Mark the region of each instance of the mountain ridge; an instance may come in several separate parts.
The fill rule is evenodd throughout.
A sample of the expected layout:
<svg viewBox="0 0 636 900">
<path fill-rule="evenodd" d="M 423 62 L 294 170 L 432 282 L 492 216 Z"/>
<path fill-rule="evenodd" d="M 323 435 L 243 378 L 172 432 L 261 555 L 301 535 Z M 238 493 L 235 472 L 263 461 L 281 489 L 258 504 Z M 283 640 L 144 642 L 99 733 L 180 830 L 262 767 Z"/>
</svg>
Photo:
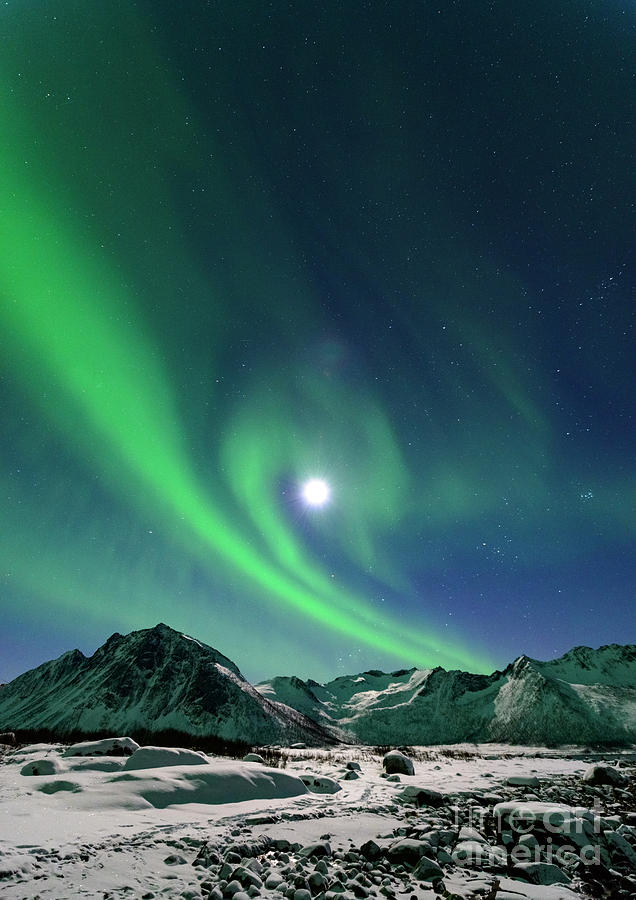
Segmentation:
<svg viewBox="0 0 636 900">
<path fill-rule="evenodd" d="M 138 729 L 150 731 L 174 730 L 193 735 L 212 735 L 221 739 L 253 742 L 328 741 L 331 736 L 296 710 L 287 708 L 277 700 L 263 697 L 243 676 L 234 662 L 210 646 L 160 623 L 152 628 L 132 632 L 127 635 L 114 634 L 89 657 L 78 650 L 72 650 L 19 676 L 4 687 L 0 696 L 0 730 L 11 730 L 47 728 L 60 732 L 128 731 Z"/>
<path fill-rule="evenodd" d="M 327 726 L 334 721 L 347 736 L 369 743 L 427 744 L 466 741 L 500 741 L 512 743 L 545 743 L 636 742 L 636 645 L 607 644 L 596 648 L 577 646 L 556 659 L 541 661 L 523 654 L 504 668 L 487 675 L 442 669 L 405 669 L 386 674 L 373 669 L 358 675 L 342 676 L 324 684 L 279 676 L 256 685 L 265 696 L 277 697 Z"/>
<path fill-rule="evenodd" d="M 48 728 L 58 732 L 147 731 L 175 730 L 191 736 L 209 736 L 258 744 L 304 742 L 313 744 L 340 741 L 374 744 L 421 744 L 496 741 L 521 744 L 636 742 L 636 645 L 606 644 L 596 649 L 581 645 L 552 660 L 541 661 L 523 654 L 504 668 L 487 675 L 433 667 L 429 669 L 397 669 L 387 674 L 376 668 L 324 682 L 283 675 L 252 686 L 232 660 L 200 640 L 160 624 L 124 635 L 115 632 L 89 657 L 74 648 L 5 684 L 0 693 L 0 731 Z"/>
</svg>

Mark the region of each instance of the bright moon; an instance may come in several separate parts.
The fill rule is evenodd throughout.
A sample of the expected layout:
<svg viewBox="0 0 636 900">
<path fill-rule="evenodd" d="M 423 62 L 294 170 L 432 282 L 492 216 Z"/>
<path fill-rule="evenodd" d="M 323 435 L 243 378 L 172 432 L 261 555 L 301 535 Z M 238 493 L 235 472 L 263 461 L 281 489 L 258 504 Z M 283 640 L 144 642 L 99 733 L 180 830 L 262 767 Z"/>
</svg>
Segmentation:
<svg viewBox="0 0 636 900">
<path fill-rule="evenodd" d="M 330 494 L 330 490 L 328 485 L 324 480 L 318 479 L 311 479 L 305 483 L 302 489 L 302 495 L 307 504 L 314 506 L 322 506 L 328 501 Z"/>
</svg>

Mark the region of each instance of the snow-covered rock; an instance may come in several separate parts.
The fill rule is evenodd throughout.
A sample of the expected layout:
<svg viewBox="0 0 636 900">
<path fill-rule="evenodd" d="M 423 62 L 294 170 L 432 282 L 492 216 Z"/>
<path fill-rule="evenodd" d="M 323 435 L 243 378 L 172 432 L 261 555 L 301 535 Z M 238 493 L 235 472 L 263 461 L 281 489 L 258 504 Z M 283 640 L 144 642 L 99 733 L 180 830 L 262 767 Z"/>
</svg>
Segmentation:
<svg viewBox="0 0 636 900">
<path fill-rule="evenodd" d="M 327 776 L 308 775 L 300 775 L 301 779 L 306 786 L 312 793 L 331 794 L 336 793 L 342 789 L 340 784 L 334 779 Z"/>
<path fill-rule="evenodd" d="M 200 752 L 181 748 L 171 748 L 152 746 L 144 746 L 137 749 L 126 761 L 124 769 L 129 770 L 134 770 L 156 768 L 171 766 L 198 765 L 209 764 L 210 760 L 206 755 Z"/>
<path fill-rule="evenodd" d="M 60 773 L 64 771 L 63 763 L 56 757 L 46 757 L 39 759 L 33 760 L 25 764 L 20 770 L 20 774 L 24 776 L 46 776 Z"/>
<path fill-rule="evenodd" d="M 89 741 L 77 743 L 70 746 L 65 751 L 64 756 L 70 757 L 79 756 L 129 756 L 139 749 L 139 745 L 135 741 L 128 737 L 114 737 L 93 741 Z"/>
<path fill-rule="evenodd" d="M 534 884 L 544 885 L 565 884 L 570 884 L 571 880 L 569 876 L 558 866 L 552 863 L 536 862 L 528 862 L 515 865 L 512 871 L 513 876 L 522 878 Z"/>
<path fill-rule="evenodd" d="M 255 753 L 247 753 L 243 758 L 243 762 L 255 762 L 260 764 L 265 765 L 265 761 L 263 757 L 259 754 Z"/>
</svg>

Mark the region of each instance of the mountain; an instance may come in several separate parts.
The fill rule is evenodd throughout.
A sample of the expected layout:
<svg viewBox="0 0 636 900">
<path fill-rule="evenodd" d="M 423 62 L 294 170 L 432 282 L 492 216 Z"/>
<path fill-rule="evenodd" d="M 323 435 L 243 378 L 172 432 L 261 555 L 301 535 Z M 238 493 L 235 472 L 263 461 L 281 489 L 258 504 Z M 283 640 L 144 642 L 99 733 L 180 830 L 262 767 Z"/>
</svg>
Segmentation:
<svg viewBox="0 0 636 900">
<path fill-rule="evenodd" d="M 125 635 L 114 634 L 90 658 L 75 649 L 16 678 L 0 690 L 0 731 L 49 729 L 60 734 L 80 731 L 89 734 L 102 731 L 125 733 L 173 729 L 184 733 L 259 744 L 303 742 L 317 744 L 341 740 L 380 745 L 499 741 L 519 744 L 602 743 L 636 743 L 636 645 L 611 645 L 598 648 L 577 647 L 555 660 L 543 662 L 522 656 L 504 670 L 486 676 L 442 669 L 403 669 L 389 673 L 373 670 L 323 683 L 285 675 L 252 687 L 231 660 L 199 640 L 161 625 Z"/>
<path fill-rule="evenodd" d="M 22 675 L 5 685 L 0 693 L 0 730 L 50 729 L 60 734 L 74 732 L 92 733 L 102 731 L 128 733 L 143 729 L 155 732 L 172 729 L 192 735 L 203 735 L 258 744 L 302 741 L 314 744 L 329 741 L 330 736 L 302 714 L 273 699 L 266 698 L 247 682 L 233 662 L 214 649 L 191 637 L 160 624 L 153 628 L 134 632 L 125 636 L 115 633 L 90 658 L 75 649 Z"/>
<path fill-rule="evenodd" d="M 423 670 L 411 669 L 385 673 L 375 670 L 338 678 L 326 684 L 280 676 L 256 686 L 263 696 L 296 708 L 326 728 L 337 728 L 339 735 L 368 744 L 419 744 L 496 741 L 520 744 L 603 743 L 636 743 L 636 645 L 612 645 L 599 648 L 576 647 L 557 660 L 543 662 L 522 656 L 504 670 L 483 676 L 438 668 Z"/>
</svg>

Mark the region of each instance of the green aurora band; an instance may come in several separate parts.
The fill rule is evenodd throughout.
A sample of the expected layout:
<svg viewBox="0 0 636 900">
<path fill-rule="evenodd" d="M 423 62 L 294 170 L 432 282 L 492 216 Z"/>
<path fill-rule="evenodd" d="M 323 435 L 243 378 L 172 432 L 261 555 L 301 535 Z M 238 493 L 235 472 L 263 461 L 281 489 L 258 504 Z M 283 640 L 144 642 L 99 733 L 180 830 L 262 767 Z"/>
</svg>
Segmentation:
<svg viewBox="0 0 636 900">
<path fill-rule="evenodd" d="M 134 297 L 64 209 L 56 208 L 44 177 L 22 172 L 23 153 L 16 138 L 20 129 L 17 111 L 4 109 L 2 130 L 9 139 L 2 142 L 0 161 L 4 207 L 2 241 L 5 251 L 0 269 L 3 318 L 10 356 L 25 387 L 80 453 L 97 465 L 114 490 L 139 503 L 140 509 L 160 511 L 168 531 L 172 520 L 184 522 L 195 542 L 192 548 L 208 566 L 220 558 L 267 597 L 352 640 L 423 666 L 431 662 L 488 668 L 484 660 L 419 628 L 405 628 L 341 587 L 337 588 L 310 559 L 277 510 L 272 496 L 283 466 L 301 471 L 317 447 L 309 427 L 301 441 L 271 405 L 268 413 L 257 401 L 259 421 L 252 421 L 247 408 L 223 445 L 223 454 L 232 491 L 247 513 L 263 546 L 253 547 L 254 534 L 243 535 L 210 492 L 199 484 L 179 423 L 179 410 L 157 350 L 143 335 L 144 329 L 134 312 Z M 376 487 L 358 495 L 347 528 L 356 558 L 370 567 L 375 556 L 370 524 L 388 527 L 395 523 L 408 476 L 387 419 L 372 403 L 358 400 L 356 456 L 364 460 L 362 478 Z M 308 378 L 307 386 L 317 418 L 323 419 L 329 408 L 342 408 L 342 396 L 326 395 Z M 264 415 L 269 424 L 265 434 L 260 426 Z M 352 423 L 338 426 L 350 432 Z"/>
</svg>

